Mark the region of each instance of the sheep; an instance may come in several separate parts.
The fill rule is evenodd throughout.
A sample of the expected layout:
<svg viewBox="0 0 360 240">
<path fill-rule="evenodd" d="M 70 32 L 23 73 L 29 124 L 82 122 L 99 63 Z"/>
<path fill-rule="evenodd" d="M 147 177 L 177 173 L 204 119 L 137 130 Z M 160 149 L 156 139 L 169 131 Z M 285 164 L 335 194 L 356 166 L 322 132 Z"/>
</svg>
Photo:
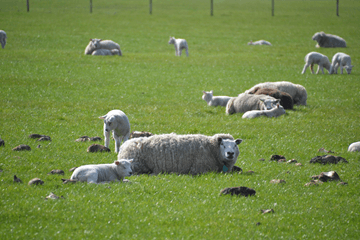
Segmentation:
<svg viewBox="0 0 360 240">
<path fill-rule="evenodd" d="M 212 90 L 209 92 L 203 91 L 203 94 L 202 99 L 206 101 L 208 105 L 208 106 L 212 106 L 216 107 L 218 106 L 222 106 L 226 107 L 227 103 L 230 99 L 232 97 L 226 96 L 213 96 L 213 92 Z"/>
<path fill-rule="evenodd" d="M 238 145 L 243 141 L 240 139 L 235 140 L 230 134 L 216 134 L 213 136 L 207 136 L 198 134 L 192 135 L 162 134 L 164 135 L 156 135 L 149 137 L 131 139 L 122 145 L 120 153 L 118 155 L 118 159 L 125 158 L 129 158 L 133 159 L 132 166 L 134 173 L 139 174 L 150 174 L 171 173 L 196 175 L 208 172 L 230 172 L 237 160 L 239 153 Z"/>
<path fill-rule="evenodd" d="M 254 118 L 262 116 L 271 117 L 278 117 L 286 113 L 284 108 L 278 103 L 275 108 L 268 110 L 254 110 L 248 111 L 243 114 L 242 118 Z"/>
<path fill-rule="evenodd" d="M 307 97 L 307 93 L 305 88 L 301 85 L 285 81 L 281 81 L 279 82 L 266 82 L 258 84 L 254 86 L 250 89 L 245 91 L 245 93 L 249 93 L 254 91 L 255 89 L 262 88 L 270 88 L 277 89 L 280 91 L 288 93 L 293 99 L 294 103 L 294 104 L 301 105 L 306 105 Z"/>
<path fill-rule="evenodd" d="M 129 139 L 130 133 L 130 123 L 127 116 L 126 117 L 125 113 L 120 110 L 111 110 L 113 111 L 109 111 L 106 115 L 99 117 L 99 118 L 104 120 L 104 127 L 105 147 L 107 148 L 109 147 L 110 137 L 110 131 L 112 131 L 114 139 L 115 139 L 115 152 L 118 153 L 120 149 L 121 141 L 125 142 Z"/>
<path fill-rule="evenodd" d="M 186 55 L 189 56 L 188 49 L 188 45 L 186 40 L 184 39 L 175 39 L 174 37 L 170 37 L 168 44 L 174 44 L 175 50 L 175 56 L 181 56 L 182 52 L 182 49 L 185 49 L 186 51 Z"/>
<path fill-rule="evenodd" d="M 243 93 L 238 95 L 238 97 L 231 98 L 228 102 L 226 108 L 226 114 L 229 114 L 228 115 L 241 112 L 244 113 L 251 110 L 263 110 L 267 109 L 268 110 L 273 108 L 274 106 L 273 104 L 277 102 L 277 99 L 267 95 L 257 95 L 245 93 Z"/>
<path fill-rule="evenodd" d="M 120 51 L 117 49 L 111 49 L 113 50 L 105 49 L 96 49 L 98 50 L 94 50 L 91 55 L 119 55 L 120 57 Z"/>
<path fill-rule="evenodd" d="M 360 152 L 360 140 L 359 142 L 355 142 L 349 145 L 348 150 L 348 152 L 356 152 L 356 151 Z"/>
<path fill-rule="evenodd" d="M 325 34 L 324 32 L 318 32 L 313 35 L 312 40 L 319 42 L 316 45 L 317 48 L 322 47 L 328 48 L 333 47 L 346 47 L 346 41 L 342 38 L 338 36 L 329 34 Z"/>
<path fill-rule="evenodd" d="M 2 30 L 0 30 L 0 42 L 3 49 L 5 48 L 7 37 L 6 32 Z"/>
<path fill-rule="evenodd" d="M 343 69 L 344 67 L 346 71 L 349 75 L 350 74 L 353 66 L 351 64 L 351 57 L 348 55 L 344 53 L 338 52 L 333 56 L 332 61 L 330 68 L 329 74 L 337 74 L 338 67 L 340 67 L 340 71 L 342 75 L 343 73 Z"/>
<path fill-rule="evenodd" d="M 267 45 L 271 46 L 273 45 L 269 42 L 264 40 L 258 40 L 260 41 L 251 42 L 253 41 L 248 42 L 248 45 Z"/>
<path fill-rule="evenodd" d="M 97 50 L 98 49 L 107 49 L 111 50 L 114 49 L 118 49 L 119 51 L 120 56 L 122 56 L 122 52 L 121 52 L 119 44 L 116 43 L 111 40 L 94 39 L 90 39 L 90 41 L 85 50 L 85 55 L 91 55 L 93 51 Z"/>
<path fill-rule="evenodd" d="M 84 165 L 77 168 L 75 170 L 71 176 L 70 180 L 74 180 L 82 182 L 95 183 L 105 183 L 115 181 L 123 181 L 124 177 L 132 175 L 132 171 L 131 166 L 132 160 L 123 159 L 119 159 L 110 164 L 104 164 Z"/>
<path fill-rule="evenodd" d="M 280 99 L 280 106 L 281 104 L 284 108 L 285 109 L 293 109 L 293 105 L 294 103 L 292 97 L 288 93 L 280 91 L 276 89 L 266 88 L 258 88 L 253 91 L 254 92 L 248 92 L 251 94 L 261 95 L 260 94 L 268 95 L 277 99 Z"/>
<path fill-rule="evenodd" d="M 310 66 L 310 71 L 311 69 L 312 74 L 314 74 L 314 72 L 313 68 L 314 64 L 318 64 L 318 69 L 316 73 L 317 74 L 318 74 L 320 70 L 321 70 L 324 75 L 324 68 L 328 70 L 329 73 L 330 69 L 330 62 L 327 56 L 317 52 L 309 52 L 305 57 L 305 64 L 301 74 L 304 74 L 307 68 Z"/>
</svg>

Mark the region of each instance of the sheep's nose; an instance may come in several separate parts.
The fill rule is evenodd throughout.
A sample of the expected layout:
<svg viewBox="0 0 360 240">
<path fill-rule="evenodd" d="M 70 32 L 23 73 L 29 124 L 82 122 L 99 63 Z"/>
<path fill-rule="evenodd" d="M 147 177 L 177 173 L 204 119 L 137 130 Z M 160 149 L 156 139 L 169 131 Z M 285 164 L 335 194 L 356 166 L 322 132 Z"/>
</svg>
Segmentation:
<svg viewBox="0 0 360 240">
<path fill-rule="evenodd" d="M 106 129 L 104 130 L 107 132 L 110 130 Z"/>
<path fill-rule="evenodd" d="M 129 172 L 130 177 L 132 174 L 132 172 Z"/>
<path fill-rule="evenodd" d="M 229 157 L 230 157 L 234 156 L 234 152 L 228 152 Z"/>
</svg>

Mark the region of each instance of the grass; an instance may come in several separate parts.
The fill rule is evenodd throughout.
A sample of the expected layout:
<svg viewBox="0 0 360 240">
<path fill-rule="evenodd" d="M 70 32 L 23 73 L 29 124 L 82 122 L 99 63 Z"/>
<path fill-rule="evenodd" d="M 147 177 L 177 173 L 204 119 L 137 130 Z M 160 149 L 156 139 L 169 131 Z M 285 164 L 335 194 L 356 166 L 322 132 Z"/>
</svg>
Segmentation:
<svg viewBox="0 0 360 240">
<path fill-rule="evenodd" d="M 275 1 L 275 16 L 271 17 L 271 0 L 238 1 L 232 0 L 214 1 L 214 16 L 210 17 L 209 3 L 200 1 L 153 1 L 153 15 L 148 14 L 148 1 L 94 1 L 93 14 L 89 13 L 89 2 L 69 1 L 31 1 L 29 14 L 23 1 L 2 1 L 0 8 L 1 28 L 9 34 L 6 48 L 0 50 L 0 135 L 6 145 L 0 148 L 0 232 L 0 239 L 93 239 L 97 238 L 154 239 L 312 239 L 321 237 L 359 239 L 359 176 L 360 154 L 347 152 L 348 144 L 359 140 L 360 94 L 359 70 L 360 48 L 358 40 L 360 2 L 354 1 L 340 1 L 340 17 L 335 16 L 335 1 Z M 133 184 L 116 184 L 94 185 L 83 183 L 72 185 L 63 185 L 60 179 L 72 175 L 67 170 L 75 166 L 93 163 L 109 163 L 116 159 L 116 153 L 90 154 L 85 151 L 90 144 L 73 142 L 81 135 L 102 136 L 102 122 L 98 118 L 113 109 L 122 109 L 129 117 L 132 130 L 147 131 L 155 133 L 202 134 L 229 133 L 244 140 L 239 147 L 241 152 L 236 165 L 244 170 L 244 174 L 220 174 L 210 173 L 198 176 L 167 174 L 156 176 L 141 175 L 128 178 Z M 308 94 L 308 106 L 299 106 L 276 119 L 242 119 L 241 114 L 225 116 L 225 108 L 209 108 L 201 98 L 202 90 L 213 90 L 216 95 L 235 96 L 261 81 L 292 81 L 306 87 Z M 301 75 L 305 55 L 312 51 L 319 51 L 331 58 L 338 50 L 351 55 L 354 68 L 351 75 Z M 90 38 L 111 39 L 119 43 L 124 55 L 120 57 L 95 57 L 82 54 Z M 318 30 L 336 34 L 347 40 L 348 49 L 316 49 L 311 37 Z M 348 185 L 339 187 L 335 181 L 315 187 L 304 187 L 314 174 L 335 170 Z M 324 154 L 317 151 L 321 146 L 348 160 L 349 164 L 325 165 L 309 164 L 310 158 Z M 175 57 L 173 46 L 166 44 L 170 35 L 188 39 L 190 57 Z M 221 189 L 234 186 L 246 186 L 257 190 L 255 197 L 218 196 Z M 268 161 L 272 154 L 280 154 L 303 163 L 302 167 Z M 52 142 L 39 143 L 27 137 L 32 133 L 51 135 Z M 273 43 L 272 47 L 247 47 L 247 41 L 264 39 Z M 14 152 L 10 149 L 20 144 L 28 144 L 33 149 L 29 152 Z M 36 176 L 46 182 L 41 186 L 28 186 L 27 182 Z M 65 176 L 51 176 L 46 174 L 53 169 L 65 170 Z M 66 199 L 54 200 L 43 200 L 51 192 Z M 260 209 L 274 208 L 275 214 L 260 215 Z M 269 183 L 273 179 L 284 179 L 287 183 L 279 185 Z M 12 183 L 14 173 L 23 180 L 23 184 Z M 109 147 L 114 151 L 114 141 Z"/>
</svg>

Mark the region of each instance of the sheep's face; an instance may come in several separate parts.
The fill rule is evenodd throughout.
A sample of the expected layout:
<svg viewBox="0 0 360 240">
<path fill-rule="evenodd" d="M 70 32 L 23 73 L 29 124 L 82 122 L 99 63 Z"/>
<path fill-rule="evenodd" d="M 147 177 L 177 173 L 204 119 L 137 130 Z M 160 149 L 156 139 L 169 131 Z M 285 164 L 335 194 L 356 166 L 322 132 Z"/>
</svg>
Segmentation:
<svg viewBox="0 0 360 240">
<path fill-rule="evenodd" d="M 129 160 L 125 159 L 120 159 L 122 160 L 117 160 L 114 162 L 116 166 L 116 172 L 117 172 L 119 176 L 125 177 L 126 176 L 130 176 L 132 175 L 132 171 L 131 164 L 133 160 L 134 159 Z"/>
<path fill-rule="evenodd" d="M 344 67 L 348 75 L 349 74 L 350 74 L 352 70 L 352 66 L 353 68 L 352 64 L 351 66 L 346 66 Z"/>
<path fill-rule="evenodd" d="M 109 132 L 113 130 L 117 127 L 117 122 L 115 116 L 111 116 L 109 117 L 104 119 L 104 130 L 107 132 Z"/>
<path fill-rule="evenodd" d="M 235 162 L 239 154 L 239 149 L 237 145 L 238 145 L 243 141 L 240 139 L 234 140 L 228 139 L 218 138 L 219 148 L 220 146 L 220 151 L 222 158 L 224 161 L 224 165 L 227 165 L 228 162 L 234 162 L 235 159 Z"/>
<path fill-rule="evenodd" d="M 213 97 L 213 91 L 208 92 L 204 91 L 203 90 L 203 94 L 202 99 L 206 101 L 207 102 L 211 101 Z"/>
<path fill-rule="evenodd" d="M 321 33 L 319 32 L 317 33 L 315 33 L 312 38 L 312 40 L 317 41 L 318 42 L 321 38 Z"/>
<path fill-rule="evenodd" d="M 270 110 L 274 108 L 279 101 L 280 100 L 268 99 L 260 99 L 260 102 L 261 100 L 263 104 L 262 105 L 260 110 Z"/>
<path fill-rule="evenodd" d="M 175 42 L 175 38 L 174 37 L 170 37 L 170 39 L 168 43 L 169 44 L 174 44 Z"/>
<path fill-rule="evenodd" d="M 97 49 L 98 48 L 100 48 L 100 41 L 103 41 L 100 39 L 92 39 L 91 42 L 92 42 L 92 46 Z"/>
</svg>

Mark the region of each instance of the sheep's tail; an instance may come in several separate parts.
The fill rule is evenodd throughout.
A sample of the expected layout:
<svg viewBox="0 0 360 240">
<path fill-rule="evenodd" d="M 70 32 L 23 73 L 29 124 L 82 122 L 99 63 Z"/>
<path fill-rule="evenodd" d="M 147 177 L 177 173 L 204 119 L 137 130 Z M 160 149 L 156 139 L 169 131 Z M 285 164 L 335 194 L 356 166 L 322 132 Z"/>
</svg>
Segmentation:
<svg viewBox="0 0 360 240">
<path fill-rule="evenodd" d="M 226 114 L 230 115 L 234 113 L 235 112 L 234 109 L 234 102 L 236 98 L 234 96 L 232 99 L 231 97 L 226 106 Z"/>
</svg>

